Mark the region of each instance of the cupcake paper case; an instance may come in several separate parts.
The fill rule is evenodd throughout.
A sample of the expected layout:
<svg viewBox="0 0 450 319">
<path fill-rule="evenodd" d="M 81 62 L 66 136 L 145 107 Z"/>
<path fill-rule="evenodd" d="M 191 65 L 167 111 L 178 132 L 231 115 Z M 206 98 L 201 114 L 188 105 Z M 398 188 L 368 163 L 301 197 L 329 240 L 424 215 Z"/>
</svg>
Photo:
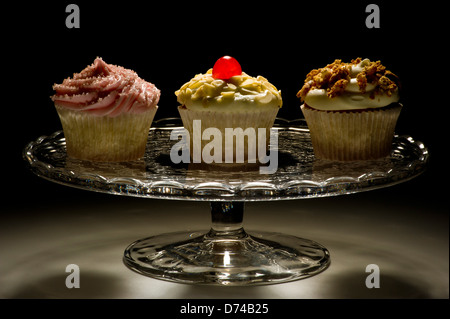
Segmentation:
<svg viewBox="0 0 450 319">
<path fill-rule="evenodd" d="M 236 156 L 236 142 L 233 143 L 232 150 L 225 145 L 225 128 L 241 128 L 245 130 L 249 128 L 254 128 L 257 134 L 259 128 L 264 128 L 266 132 L 266 139 L 265 143 L 267 146 L 270 139 L 270 128 L 272 127 L 279 109 L 282 105 L 281 92 L 265 78 L 261 76 L 252 77 L 243 72 L 237 61 L 227 56 L 218 60 L 213 69 L 208 70 L 205 74 L 198 74 L 192 79 L 175 92 L 178 101 L 181 105 L 178 108 L 184 126 L 192 138 L 194 129 L 193 125 L 195 120 L 201 120 L 201 133 L 208 128 L 216 128 L 220 130 L 222 137 L 222 163 L 226 162 L 225 154 L 229 151 L 233 152 L 233 163 L 238 163 Z M 202 150 L 209 140 L 194 141 L 191 137 L 190 142 L 191 158 L 194 144 Z M 244 152 L 244 162 L 248 162 L 248 148 L 247 139 L 245 139 Z M 258 138 L 255 145 L 259 145 Z"/>
<path fill-rule="evenodd" d="M 139 78 L 135 72 L 121 67 L 105 63 L 101 58 L 96 58 L 94 63 L 70 78 L 65 79 L 62 84 L 54 84 L 53 89 L 57 92 L 52 97 L 63 127 L 65 137 L 68 156 L 84 160 L 113 162 L 136 160 L 144 155 L 148 136 L 148 132 L 158 107 L 160 92 L 154 85 Z"/>
<path fill-rule="evenodd" d="M 304 103 L 301 108 L 310 130 L 313 147 L 316 158 L 323 159 L 344 161 L 376 159 L 389 156 L 395 128 L 402 106 L 399 102 L 399 84 L 397 76 L 385 68 L 379 61 L 375 62 L 365 59 L 358 58 L 349 63 L 344 63 L 339 59 L 323 68 L 314 70 L 308 74 L 304 85 L 297 95 Z"/>
</svg>

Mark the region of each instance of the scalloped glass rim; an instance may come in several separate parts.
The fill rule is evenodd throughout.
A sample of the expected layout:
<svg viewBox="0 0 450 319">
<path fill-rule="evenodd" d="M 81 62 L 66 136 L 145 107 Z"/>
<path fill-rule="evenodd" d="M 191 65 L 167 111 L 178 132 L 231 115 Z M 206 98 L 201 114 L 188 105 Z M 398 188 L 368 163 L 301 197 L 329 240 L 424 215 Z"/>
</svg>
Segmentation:
<svg viewBox="0 0 450 319">
<path fill-rule="evenodd" d="M 220 168 L 202 167 L 190 164 L 175 165 L 170 161 L 169 152 L 172 145 L 177 142 L 169 139 L 170 131 L 182 129 L 182 124 L 180 118 L 168 118 L 155 121 L 149 133 L 149 138 L 145 157 L 138 161 L 119 163 L 98 163 L 73 159 L 66 156 L 64 136 L 62 130 L 47 136 L 42 136 L 27 145 L 23 152 L 23 156 L 32 172 L 41 177 L 60 184 L 92 191 L 120 195 L 164 199 L 216 201 L 260 201 L 297 199 L 333 196 L 366 191 L 393 185 L 412 179 L 424 171 L 429 157 L 428 151 L 424 144 L 407 135 L 395 136 L 390 156 L 381 160 L 345 162 L 315 160 L 306 123 L 302 119 L 291 121 L 277 118 L 273 129 L 279 132 L 279 160 L 277 173 L 269 175 L 260 175 L 258 169 L 243 168 L 232 171 Z"/>
</svg>

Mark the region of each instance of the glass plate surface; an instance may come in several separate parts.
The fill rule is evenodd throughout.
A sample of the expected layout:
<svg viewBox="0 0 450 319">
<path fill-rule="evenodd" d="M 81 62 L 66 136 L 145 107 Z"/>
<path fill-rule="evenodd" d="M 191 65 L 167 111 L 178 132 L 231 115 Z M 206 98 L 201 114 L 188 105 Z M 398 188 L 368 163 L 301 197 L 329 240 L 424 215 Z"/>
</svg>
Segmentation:
<svg viewBox="0 0 450 319">
<path fill-rule="evenodd" d="M 69 186 L 111 194 L 166 199 L 217 201 L 250 201 L 296 199 L 339 195 L 365 191 L 396 184 L 411 179 L 423 172 L 429 157 L 427 149 L 423 143 L 416 141 L 410 136 L 395 136 L 390 156 L 379 160 L 344 162 L 327 161 L 315 159 L 308 130 L 303 120 L 289 121 L 278 118 L 272 130 L 278 134 L 278 168 L 274 174 L 260 174 L 258 165 L 233 168 L 196 164 L 173 164 L 170 158 L 170 149 L 179 141 L 169 139 L 173 130 L 182 131 L 181 119 L 172 118 L 155 121 L 149 135 L 145 157 L 137 161 L 118 163 L 99 163 L 74 159 L 66 155 L 65 141 L 63 132 L 59 131 L 49 136 L 43 136 L 28 144 L 22 153 L 31 170 L 40 177 Z"/>
</svg>

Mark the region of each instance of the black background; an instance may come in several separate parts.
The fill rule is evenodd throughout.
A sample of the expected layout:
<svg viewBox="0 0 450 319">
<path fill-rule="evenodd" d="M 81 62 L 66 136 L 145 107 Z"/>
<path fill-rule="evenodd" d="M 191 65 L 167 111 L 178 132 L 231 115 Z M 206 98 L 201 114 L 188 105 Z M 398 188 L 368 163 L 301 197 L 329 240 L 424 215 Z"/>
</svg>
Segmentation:
<svg viewBox="0 0 450 319">
<path fill-rule="evenodd" d="M 57 1 L 49 2 L 15 3 L 2 13 L 14 18 L 2 21 L 3 63 L 3 113 L 1 162 L 3 171 L 2 196 L 7 210 L 1 211 L 2 215 L 19 213 L 12 195 L 22 196 L 24 203 L 36 205 L 43 201 L 63 204 L 71 198 L 89 201 L 108 196 L 72 189 L 41 180 L 27 170 L 21 153 L 26 144 L 42 135 L 47 135 L 62 128 L 51 101 L 52 85 L 80 71 L 100 56 L 108 63 L 120 65 L 136 71 L 140 77 L 155 84 L 162 92 L 156 119 L 178 115 L 175 91 L 197 73 L 205 73 L 222 55 L 231 55 L 239 61 L 244 71 L 253 76 L 262 75 L 282 91 L 284 104 L 278 116 L 290 119 L 301 118 L 300 103 L 296 95 L 309 71 L 340 59 L 347 61 L 357 57 L 380 60 L 402 80 L 401 101 L 404 105 L 397 127 L 397 134 L 408 134 L 428 145 L 431 155 L 430 167 L 424 175 L 400 186 L 374 192 L 374 198 L 397 196 L 401 193 L 422 196 L 432 211 L 447 204 L 435 199 L 446 196 L 446 187 L 442 187 L 442 181 L 449 179 L 445 152 L 448 145 L 448 86 L 441 82 L 447 59 L 443 39 L 444 35 L 437 13 L 443 9 L 433 4 L 421 5 L 405 1 L 338 1 L 334 2 L 312 1 L 289 1 L 263 2 L 243 1 L 221 2 L 184 2 L 128 1 L 120 2 Z M 366 6 L 372 2 L 378 3 L 381 11 L 381 29 L 368 29 L 365 24 Z M 78 3 L 81 13 L 81 29 L 68 29 L 65 24 L 66 6 L 70 3 Z"/>
<path fill-rule="evenodd" d="M 241 64 L 244 71 L 252 76 L 263 75 L 282 91 L 284 105 L 278 115 L 283 118 L 294 119 L 303 117 L 299 108 L 300 102 L 296 95 L 309 71 L 332 62 L 337 58 L 347 61 L 357 57 L 379 60 L 402 79 L 401 101 L 404 105 L 397 127 L 397 134 L 408 134 L 428 145 L 432 156 L 431 172 L 420 183 L 434 184 L 449 173 L 439 166 L 446 164 L 444 152 L 447 145 L 446 119 L 448 104 L 445 100 L 446 86 L 438 83 L 445 70 L 439 67 L 446 64 L 438 15 L 439 7 L 431 5 L 417 5 L 404 1 L 379 1 L 381 27 L 377 29 L 366 28 L 366 7 L 371 1 L 324 2 L 320 1 L 278 1 L 274 3 L 259 3 L 242 1 L 224 2 L 182 2 L 130 1 L 124 2 L 78 1 L 81 24 L 79 29 L 68 29 L 65 24 L 68 1 L 17 3 L 2 13 L 16 17 L 3 25 L 3 50 L 6 54 L 3 63 L 6 102 L 3 106 L 4 122 L 2 129 L 4 155 L 2 163 L 10 181 L 5 192 L 14 188 L 23 190 L 24 181 L 33 188 L 40 184 L 26 171 L 20 150 L 30 141 L 62 128 L 49 96 L 53 95 L 52 86 L 89 65 L 98 55 L 107 62 L 135 70 L 144 79 L 155 84 L 162 92 L 156 119 L 178 115 L 175 91 L 196 74 L 206 72 L 220 56 L 233 55 Z"/>
</svg>

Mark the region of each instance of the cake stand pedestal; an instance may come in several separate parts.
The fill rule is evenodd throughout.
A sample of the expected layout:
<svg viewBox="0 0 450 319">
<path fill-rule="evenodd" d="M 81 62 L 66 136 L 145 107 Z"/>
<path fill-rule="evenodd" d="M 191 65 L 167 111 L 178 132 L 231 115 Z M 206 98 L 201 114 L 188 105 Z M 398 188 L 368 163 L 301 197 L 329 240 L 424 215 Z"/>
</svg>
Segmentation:
<svg viewBox="0 0 450 319">
<path fill-rule="evenodd" d="M 244 204 L 254 201 L 271 201 L 313 198 L 348 194 L 382 188 L 412 179 L 424 171 L 428 161 L 428 152 L 426 147 L 409 136 L 395 136 L 390 156 L 381 160 L 346 162 L 323 161 L 315 159 L 308 130 L 303 120 L 289 122 L 278 118 L 271 132 L 277 136 L 278 147 L 271 146 L 270 152 L 277 152 L 278 166 L 274 174 L 260 174 L 258 166 L 245 166 L 231 169 L 226 167 L 203 166 L 196 164 L 174 164 L 170 159 L 170 152 L 176 141 L 170 139 L 171 133 L 183 129 L 180 119 L 173 118 L 155 121 L 150 132 L 145 156 L 142 160 L 120 163 L 98 163 L 73 159 L 66 155 L 64 134 L 60 131 L 41 137 L 27 145 L 22 154 L 32 172 L 45 179 L 61 184 L 86 190 L 119 195 L 161 199 L 203 201 L 211 202 L 211 230 L 159 234 L 138 240 L 127 247 L 123 256 L 124 264 L 136 272 L 151 277 L 179 283 L 225 285 L 250 285 L 280 283 L 312 276 L 326 269 L 330 263 L 330 254 L 326 248 L 311 240 L 274 232 L 246 232 L 243 227 Z"/>
</svg>

